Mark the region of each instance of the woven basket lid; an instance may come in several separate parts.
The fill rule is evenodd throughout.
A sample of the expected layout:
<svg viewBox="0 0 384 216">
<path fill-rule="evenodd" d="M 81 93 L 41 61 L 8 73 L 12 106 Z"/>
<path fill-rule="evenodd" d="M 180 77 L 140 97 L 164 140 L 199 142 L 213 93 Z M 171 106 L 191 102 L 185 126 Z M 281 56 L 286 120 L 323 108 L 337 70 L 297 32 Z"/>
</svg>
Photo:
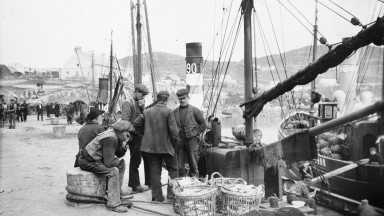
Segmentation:
<svg viewBox="0 0 384 216">
<path fill-rule="evenodd" d="M 222 192 L 225 193 L 233 195 L 242 196 L 257 196 L 264 197 L 265 193 L 264 186 L 262 185 L 255 187 L 257 186 L 252 185 L 248 185 L 236 184 L 237 185 L 223 186 L 221 189 Z"/>
<path fill-rule="evenodd" d="M 191 186 L 181 187 L 173 189 L 173 193 L 177 196 L 188 197 L 198 197 L 209 194 L 218 192 L 217 191 L 217 188 L 215 187 L 204 185 L 200 185 L 196 186 Z"/>
</svg>

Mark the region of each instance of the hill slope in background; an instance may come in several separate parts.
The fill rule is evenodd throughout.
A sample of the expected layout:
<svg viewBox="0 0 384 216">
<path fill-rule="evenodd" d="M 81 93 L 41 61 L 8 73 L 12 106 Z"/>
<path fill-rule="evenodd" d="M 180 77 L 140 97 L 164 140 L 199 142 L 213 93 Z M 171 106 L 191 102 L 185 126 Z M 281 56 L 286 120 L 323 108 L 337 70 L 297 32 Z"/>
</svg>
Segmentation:
<svg viewBox="0 0 384 216">
<path fill-rule="evenodd" d="M 280 56 L 279 54 L 271 55 L 276 65 L 275 65 L 270 57 L 260 57 L 256 59 L 258 67 L 258 79 L 260 83 L 268 83 L 274 80 L 279 80 L 278 76 L 275 69 L 272 69 L 273 73 L 273 78 L 271 74 L 269 65 L 276 67 L 281 80 L 284 80 L 295 73 L 302 68 L 306 67 L 312 60 L 312 46 L 308 46 L 297 49 L 288 51 Z M 173 54 L 161 52 L 154 52 L 155 70 L 160 76 L 165 76 L 171 74 L 175 74 L 181 78 L 185 78 L 185 57 Z M 382 71 L 382 55 L 381 55 L 383 48 L 379 47 L 374 47 L 372 54 L 368 52 L 371 57 L 365 78 L 367 82 L 373 82 L 376 80 L 381 80 L 381 73 L 377 73 L 377 71 Z M 243 73 L 244 69 L 244 65 L 243 60 L 236 62 L 231 62 L 228 69 L 228 74 L 237 81 L 242 82 L 244 81 L 244 77 Z M 204 77 L 209 79 L 214 71 L 212 60 L 207 60 L 204 69 Z M 143 63 L 143 73 L 145 74 L 149 73 L 149 55 L 147 54 L 142 55 Z M 132 55 L 119 60 L 121 64 L 132 67 Z M 324 46 L 318 46 L 317 53 L 318 58 L 328 52 L 328 48 Z M 336 77 L 336 70 L 334 67 L 321 76 L 324 76 L 330 78 Z M 286 71 L 284 71 L 281 59 L 283 59 L 286 63 Z M 222 71 L 225 71 L 227 64 L 224 62 Z M 214 62 L 215 70 L 218 62 Z"/>
</svg>

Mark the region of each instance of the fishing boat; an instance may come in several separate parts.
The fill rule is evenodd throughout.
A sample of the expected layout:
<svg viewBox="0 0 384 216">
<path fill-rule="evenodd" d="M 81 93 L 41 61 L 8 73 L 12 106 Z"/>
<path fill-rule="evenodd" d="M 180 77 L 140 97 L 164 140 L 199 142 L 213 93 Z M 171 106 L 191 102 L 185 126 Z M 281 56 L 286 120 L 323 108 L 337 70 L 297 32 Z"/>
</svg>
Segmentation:
<svg viewBox="0 0 384 216">
<path fill-rule="evenodd" d="M 266 184 L 266 195 L 274 191 L 279 195 L 282 188 L 281 176 L 285 176 L 297 180 L 302 179 L 297 166 L 299 161 L 316 159 L 315 167 L 317 171 L 315 176 L 314 185 L 321 189 L 328 179 L 330 185 L 329 190 L 322 190 L 316 193 L 316 199 L 325 205 L 341 211 L 348 211 L 356 209 L 362 199 L 367 199 L 378 211 L 383 212 L 384 206 L 381 197 L 384 193 L 383 189 L 384 183 L 382 173 L 384 167 L 355 162 L 367 158 L 368 150 L 384 132 L 383 118 L 384 102 L 380 101 L 365 108 L 335 119 L 335 103 L 326 102 L 320 103 L 318 112 L 321 117 L 315 117 L 313 107 L 311 113 L 297 112 L 287 118 L 280 125 L 280 141 L 259 148 L 257 143 L 254 139 L 253 133 L 254 119 L 262 110 L 265 104 L 291 90 L 298 85 L 305 85 L 312 81 L 320 74 L 325 73 L 328 69 L 339 65 L 355 51 L 372 43 L 378 46 L 383 46 L 384 18 L 379 18 L 369 26 L 365 26 L 358 34 L 345 40 L 337 46 L 333 48 L 329 46 L 329 51 L 318 59 L 314 59 L 312 63 L 284 81 L 280 82 L 270 90 L 262 93 L 252 92 L 254 83 L 252 77 L 252 51 L 250 27 L 250 10 L 247 6 L 254 2 L 243 0 L 242 5 L 242 11 L 244 15 L 244 49 L 245 57 L 244 61 L 245 101 L 240 106 L 245 108 L 243 114 L 245 121 L 243 145 L 223 145 L 219 142 L 212 142 L 213 146 L 206 151 L 207 161 L 207 172 L 220 172 L 225 176 L 242 178 L 255 185 Z M 316 136 L 320 137 L 323 132 L 331 130 L 342 130 L 345 135 L 343 142 L 349 147 L 344 149 L 348 155 L 348 159 L 342 159 L 335 155 L 323 155 L 318 152 L 315 140 Z M 373 120 L 365 120 L 367 116 L 379 114 L 380 118 Z M 295 142 L 303 133 L 306 137 L 305 142 Z M 282 159 L 286 166 L 281 167 L 280 160 Z M 216 137 L 216 132 L 212 131 L 212 137 Z M 251 93 L 256 93 L 255 97 Z"/>
<path fill-rule="evenodd" d="M 318 159 L 311 166 L 315 170 L 314 174 L 316 178 L 336 170 L 351 166 L 356 162 L 369 157 L 369 148 L 374 146 L 378 148 L 381 155 L 384 155 L 384 150 L 381 146 L 379 137 L 384 135 L 383 121 L 383 117 L 375 118 L 369 118 L 368 114 L 362 115 L 364 109 L 353 114 L 359 117 L 347 122 L 335 128 L 327 128 L 327 124 L 321 124 L 331 120 L 338 121 L 336 102 L 320 102 L 318 105 L 317 116 L 308 112 L 298 112 L 294 113 L 282 120 L 279 125 L 278 134 L 280 140 L 292 135 L 314 127 L 320 125 L 328 132 L 317 135 Z M 384 212 L 384 200 L 381 198 L 384 193 L 384 165 L 373 165 L 360 163 L 359 165 L 350 169 L 345 169 L 343 172 L 324 181 L 313 184 L 322 191 L 316 195 L 317 201 L 325 205 L 341 211 L 354 208 L 359 204 L 361 200 L 367 199 L 371 205 L 377 207 L 380 212 Z M 289 179 L 300 180 L 301 176 L 298 167 L 298 163 L 294 164 L 284 164 L 285 171 L 283 175 Z M 383 110 L 377 109 L 372 114 L 379 114 Z M 376 105 L 380 105 L 379 101 Z"/>
<path fill-rule="evenodd" d="M 312 165 L 315 177 L 322 180 L 316 180 L 313 185 L 322 190 L 316 194 L 317 201 L 341 211 L 350 210 L 356 208 L 360 201 L 365 199 L 380 212 L 384 213 L 384 201 L 382 197 L 384 193 L 384 165 L 374 165 L 360 162 L 369 157 L 369 148 L 374 146 L 378 148 L 378 152 L 383 155 L 384 150 L 382 137 L 384 134 L 384 120 L 383 116 L 384 104 L 383 98 L 381 100 L 369 106 L 346 115 L 336 118 L 336 103 L 319 103 L 318 118 L 321 124 L 314 126 L 310 125 L 312 115 L 305 114 L 301 113 L 292 115 L 283 120 L 279 129 L 279 137 L 283 139 L 296 134 L 302 131 L 308 131 L 312 136 L 316 136 L 318 148 L 318 157 Z M 306 84 L 317 76 L 307 79 L 302 71 L 298 73 L 274 88 L 253 100 L 253 111 L 252 115 L 257 115 L 258 110 L 262 109 L 263 101 L 269 101 L 274 98 L 293 88 L 292 83 L 301 79 L 307 80 L 301 84 Z M 301 180 L 301 175 L 298 168 L 298 163 L 289 164 L 285 162 L 283 176 L 297 180 Z M 323 55 L 320 59 L 310 65 L 308 71 L 316 71 L 316 64 L 324 64 L 325 59 Z M 331 176 L 321 179 L 328 174 Z M 327 70 L 323 70 L 319 73 L 323 73 Z M 297 128 L 300 124 L 303 128 Z M 382 42 L 377 44 L 375 45 L 382 45 Z M 290 123 L 291 127 L 287 127 Z"/>
</svg>

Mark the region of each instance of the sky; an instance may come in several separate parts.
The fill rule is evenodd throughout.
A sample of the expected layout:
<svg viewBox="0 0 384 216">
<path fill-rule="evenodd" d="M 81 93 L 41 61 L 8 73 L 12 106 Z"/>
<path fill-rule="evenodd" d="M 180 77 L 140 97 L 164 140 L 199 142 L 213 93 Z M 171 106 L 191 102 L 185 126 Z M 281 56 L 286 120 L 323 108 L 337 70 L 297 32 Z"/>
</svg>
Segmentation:
<svg viewBox="0 0 384 216">
<path fill-rule="evenodd" d="M 60 68 L 70 56 L 74 54 L 74 47 L 81 46 L 84 53 L 93 50 L 97 55 L 110 52 L 111 30 L 114 49 L 114 54 L 119 58 L 132 55 L 130 0 L 0 0 L 0 64 L 6 64 L 19 63 L 26 67 L 43 68 L 51 67 Z M 185 56 L 185 43 L 194 42 L 201 42 L 203 46 L 203 57 L 210 60 L 219 56 L 220 46 L 225 30 L 222 26 L 230 27 L 235 24 L 234 18 L 240 6 L 241 0 L 146 0 L 147 4 L 152 48 L 154 52 L 165 52 Z M 291 3 L 312 23 L 314 22 L 315 0 L 254 0 L 254 5 L 272 53 L 276 53 L 299 48 L 313 43 L 313 36 L 281 5 L 283 4 L 303 22 L 309 30 L 314 29 L 296 11 L 289 3 Z M 318 22 L 319 30 L 327 39 L 330 44 L 339 42 L 342 38 L 357 34 L 362 28 L 354 26 L 321 5 L 318 5 Z M 384 15 L 384 8 L 383 3 L 377 0 L 332 0 L 358 18 L 364 25 Z M 241 28 L 232 59 L 236 61 L 243 59 L 243 31 Z M 265 53 L 259 31 L 256 31 L 256 55 L 264 57 Z M 340 13 L 345 18 L 350 19 L 351 15 L 337 7 L 329 0 L 318 0 Z M 147 41 L 142 46 L 147 47 Z M 260 29 L 256 24 L 255 29 Z"/>
</svg>

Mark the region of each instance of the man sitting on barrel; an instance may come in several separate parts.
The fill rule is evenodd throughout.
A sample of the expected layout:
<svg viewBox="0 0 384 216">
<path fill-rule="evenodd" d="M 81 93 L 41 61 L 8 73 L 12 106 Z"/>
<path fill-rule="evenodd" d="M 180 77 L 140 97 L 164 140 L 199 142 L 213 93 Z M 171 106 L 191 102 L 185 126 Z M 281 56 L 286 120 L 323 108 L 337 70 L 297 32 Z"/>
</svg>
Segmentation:
<svg viewBox="0 0 384 216">
<path fill-rule="evenodd" d="M 307 204 L 309 207 L 314 209 L 314 213 L 316 216 L 317 212 L 317 207 L 316 203 L 314 199 L 310 197 L 309 189 L 309 185 L 311 182 L 312 178 L 313 177 L 309 175 L 305 175 L 303 181 L 296 182 L 288 191 L 287 198 L 287 202 L 292 205 L 292 201 L 304 201 L 306 206 Z"/>
<path fill-rule="evenodd" d="M 78 160 L 78 163 L 81 169 L 87 171 L 104 176 L 108 176 L 107 209 L 113 211 L 121 213 L 128 211 L 129 202 L 123 202 L 121 199 L 121 191 L 125 170 L 125 163 L 124 159 L 121 159 L 125 154 L 127 150 L 127 143 L 131 137 L 130 133 L 134 131 L 134 127 L 130 122 L 123 120 L 117 122 L 108 130 L 97 135 L 85 148 L 80 150 L 80 156 Z"/>
</svg>

